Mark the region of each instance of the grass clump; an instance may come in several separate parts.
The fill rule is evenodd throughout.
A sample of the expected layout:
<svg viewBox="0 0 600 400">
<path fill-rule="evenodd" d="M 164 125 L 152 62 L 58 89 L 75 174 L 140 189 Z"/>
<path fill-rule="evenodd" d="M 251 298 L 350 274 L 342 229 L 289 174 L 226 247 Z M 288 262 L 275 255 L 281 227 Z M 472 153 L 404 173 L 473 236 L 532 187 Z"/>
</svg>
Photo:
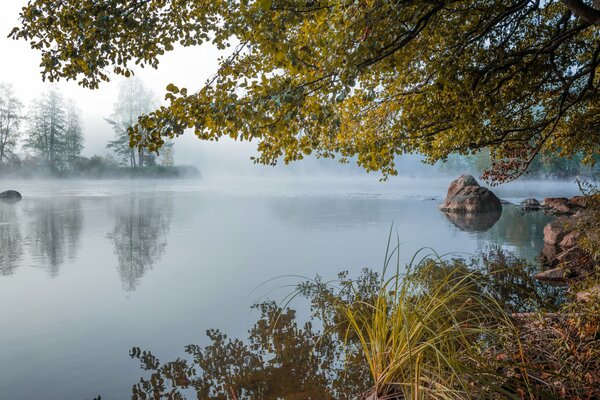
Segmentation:
<svg viewBox="0 0 600 400">
<path fill-rule="evenodd" d="M 439 268 L 445 262 L 428 258 L 409 268 L 407 273 L 400 273 L 398 264 L 394 274 L 388 278 L 384 272 L 377 292 L 367 298 L 362 298 L 358 290 L 353 289 L 351 282 L 347 283 L 349 290 L 355 290 L 352 302 L 337 302 L 338 312 L 345 317 L 345 341 L 357 342 L 367 364 L 373 381 L 373 389 L 364 395 L 364 399 L 443 399 L 522 398 L 529 390 L 525 368 L 518 358 L 510 358 L 497 352 L 500 343 L 510 340 L 518 340 L 519 336 L 509 314 L 481 279 L 481 275 L 466 268 Z M 386 259 L 385 271 L 389 270 L 389 263 L 397 248 Z"/>
</svg>

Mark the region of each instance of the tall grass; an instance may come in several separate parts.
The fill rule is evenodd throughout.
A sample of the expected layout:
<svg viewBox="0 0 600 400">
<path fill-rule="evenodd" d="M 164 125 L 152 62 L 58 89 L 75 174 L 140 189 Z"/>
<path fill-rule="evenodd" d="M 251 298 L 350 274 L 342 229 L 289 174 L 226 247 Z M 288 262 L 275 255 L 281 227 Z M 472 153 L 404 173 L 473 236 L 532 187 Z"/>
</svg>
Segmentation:
<svg viewBox="0 0 600 400">
<path fill-rule="evenodd" d="M 387 255 L 379 290 L 367 299 L 361 298 L 357 291 L 353 302 L 338 302 L 336 307 L 346 320 L 345 341 L 357 341 L 372 376 L 373 388 L 365 397 L 369 399 L 441 399 L 522 398 L 528 387 L 523 367 L 517 367 L 520 389 L 516 390 L 503 370 L 506 366 L 491 349 L 504 339 L 518 341 L 518 335 L 510 317 L 492 294 L 479 282 L 480 276 L 464 269 L 443 269 L 434 259 L 426 258 L 415 264 L 414 258 L 406 273 L 401 273 L 398 256 L 394 275 L 386 277 L 392 259 L 399 250 L 398 246 Z"/>
</svg>

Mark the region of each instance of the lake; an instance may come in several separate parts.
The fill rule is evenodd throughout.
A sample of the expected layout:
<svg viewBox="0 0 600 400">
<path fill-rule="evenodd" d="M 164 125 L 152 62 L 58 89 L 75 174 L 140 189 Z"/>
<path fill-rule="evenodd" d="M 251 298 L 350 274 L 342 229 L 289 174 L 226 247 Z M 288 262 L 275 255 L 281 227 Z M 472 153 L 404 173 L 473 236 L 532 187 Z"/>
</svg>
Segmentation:
<svg viewBox="0 0 600 400">
<path fill-rule="evenodd" d="M 367 178 L 212 179 L 193 181 L 0 181 L 0 190 L 19 189 L 25 198 L 16 204 L 0 204 L 0 399 L 90 399 L 101 394 L 103 399 L 123 399 L 131 396 L 131 388 L 143 374 L 138 363 L 127 355 L 133 346 L 149 349 L 166 361 L 180 356 L 185 345 L 206 343 L 206 329 L 218 328 L 232 337 L 244 336 L 258 316 L 249 306 L 263 298 L 281 299 L 292 289 L 286 285 L 319 275 L 331 280 L 343 269 L 355 274 L 365 267 L 381 268 L 391 225 L 401 244 L 401 258 L 406 263 L 419 248 L 430 247 L 440 254 L 453 253 L 468 257 L 496 243 L 533 262 L 543 246 L 542 229 L 552 218 L 541 213 L 523 213 L 518 207 L 506 205 L 499 220 L 482 226 L 468 221 L 451 221 L 437 209 L 451 179 L 399 178 L 380 183 L 375 176 Z M 501 198 L 517 203 L 526 197 L 569 196 L 578 194 L 573 182 L 519 182 L 493 189 Z"/>
</svg>

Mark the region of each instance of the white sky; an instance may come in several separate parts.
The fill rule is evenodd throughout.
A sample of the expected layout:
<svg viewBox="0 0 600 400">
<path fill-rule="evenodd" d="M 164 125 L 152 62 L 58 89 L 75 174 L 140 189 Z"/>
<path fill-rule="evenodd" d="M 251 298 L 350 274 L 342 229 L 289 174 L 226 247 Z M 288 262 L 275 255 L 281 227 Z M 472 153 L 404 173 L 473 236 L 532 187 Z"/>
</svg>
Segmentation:
<svg viewBox="0 0 600 400">
<path fill-rule="evenodd" d="M 48 89 L 49 84 L 42 82 L 39 65 L 39 54 L 30 48 L 26 41 L 15 41 L 6 37 L 13 27 L 19 25 L 18 16 L 21 8 L 26 4 L 27 0 L 1 0 L 0 5 L 0 82 L 7 82 L 12 84 L 18 97 L 27 106 L 44 91 Z M 216 71 L 218 51 L 210 46 L 191 48 L 181 48 L 165 55 L 162 59 L 158 70 L 150 69 L 140 69 L 136 73 L 161 99 L 164 95 L 166 86 L 170 83 L 193 90 L 198 88 Z M 113 132 L 103 118 L 111 116 L 113 104 L 117 98 L 119 77 L 114 77 L 113 81 L 101 84 L 100 89 L 92 90 L 79 87 L 75 82 L 60 82 L 56 85 L 66 99 L 73 99 L 82 111 L 85 131 L 85 144 L 84 155 L 106 154 L 105 143 L 113 138 Z M 210 159 L 217 158 L 212 153 L 223 153 L 225 146 L 228 159 L 239 166 L 249 167 L 251 163 L 248 159 L 253 152 L 250 144 L 214 143 L 201 142 L 191 133 L 178 139 L 176 145 L 176 162 L 180 164 L 190 164 L 202 166 Z M 222 154 L 218 158 L 222 160 Z"/>
</svg>

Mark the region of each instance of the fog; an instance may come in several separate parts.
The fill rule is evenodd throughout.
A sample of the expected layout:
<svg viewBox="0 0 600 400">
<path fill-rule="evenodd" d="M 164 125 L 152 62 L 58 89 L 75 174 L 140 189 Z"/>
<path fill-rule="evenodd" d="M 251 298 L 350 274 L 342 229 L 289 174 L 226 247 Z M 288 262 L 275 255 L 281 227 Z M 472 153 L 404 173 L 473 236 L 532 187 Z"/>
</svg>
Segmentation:
<svg viewBox="0 0 600 400">
<path fill-rule="evenodd" d="M 104 83 L 96 90 L 81 88 L 74 82 L 60 82 L 53 84 L 42 81 L 39 65 L 39 56 L 25 41 L 14 41 L 6 37 L 12 28 L 19 24 L 18 17 L 19 11 L 27 2 L 21 0 L 0 3 L 0 53 L 6 62 L 0 63 L 0 81 L 12 84 L 16 94 L 26 107 L 36 98 L 53 85 L 68 99 L 73 99 L 81 110 L 84 124 L 85 145 L 82 155 L 89 157 L 96 154 L 105 155 L 110 153 L 105 144 L 115 137 L 110 125 L 103 119 L 111 115 L 114 103 L 117 99 L 119 82 L 124 78 L 116 77 L 110 82 Z M 368 176 L 377 181 L 382 176 L 377 173 L 367 174 L 353 163 L 341 165 L 337 161 L 311 158 L 287 166 L 280 164 L 276 168 L 253 164 L 249 157 L 256 155 L 256 143 L 236 142 L 228 138 L 215 142 L 200 141 L 190 131 L 175 141 L 175 162 L 180 165 L 192 165 L 198 168 L 204 177 L 235 176 L 254 176 L 269 177 L 319 175 L 351 175 Z M 158 69 L 137 69 L 136 74 L 160 99 L 164 95 L 166 86 L 170 83 L 196 91 L 217 69 L 218 58 L 224 54 L 209 45 L 198 48 L 179 48 L 163 57 Z M 404 175 L 434 174 L 440 168 L 423 165 L 418 156 L 407 156 L 400 161 L 400 172 Z"/>
<path fill-rule="evenodd" d="M 16 94 L 27 108 L 30 103 L 53 85 L 61 92 L 65 99 L 73 99 L 82 112 L 85 139 L 82 155 L 89 157 L 96 154 L 104 156 L 111 153 L 106 148 L 107 142 L 115 138 L 110 125 L 104 120 L 113 113 L 113 105 L 117 99 L 119 85 L 124 78 L 114 76 L 110 82 L 102 83 L 99 89 L 93 90 L 79 87 L 76 82 L 60 82 L 52 84 L 42 81 L 39 64 L 39 54 L 23 41 L 15 41 L 6 37 L 13 27 L 19 24 L 18 15 L 26 0 L 3 1 L 0 5 L 0 52 L 3 61 L 0 65 L 0 81 L 12 84 Z M 348 164 L 339 164 L 337 160 L 325 160 L 312 157 L 287 165 L 281 163 L 276 167 L 256 165 L 249 158 L 256 155 L 256 143 L 238 142 L 225 138 L 217 142 L 200 141 L 190 131 L 175 140 L 175 163 L 179 165 L 192 165 L 199 169 L 203 177 L 247 176 L 269 177 L 308 176 L 359 176 L 377 182 L 382 176 L 377 172 L 368 174 L 352 161 Z M 162 57 L 158 69 L 137 69 L 136 74 L 159 98 L 163 98 L 166 86 L 170 83 L 193 90 L 198 90 L 208 78 L 216 72 L 219 58 L 226 54 L 209 45 L 196 48 L 178 48 Z M 398 170 L 402 177 L 413 177 L 455 175 L 465 172 L 476 174 L 481 171 L 455 171 L 442 174 L 439 165 L 432 166 L 421 163 L 422 157 L 414 154 L 398 158 Z"/>
<path fill-rule="evenodd" d="M 43 92 L 49 89 L 52 84 L 42 81 L 39 65 L 39 56 L 36 51 L 31 50 L 27 42 L 10 40 L 6 37 L 13 27 L 19 24 L 18 17 L 19 11 L 27 2 L 23 0 L 3 1 L 0 5 L 0 54 L 3 61 L 0 65 L 0 81 L 12 84 L 16 94 L 26 107 Z M 170 83 L 193 90 L 198 88 L 216 71 L 219 52 L 209 45 L 198 48 L 179 48 L 163 57 L 159 69 L 137 69 L 136 74 L 145 84 L 161 98 L 164 94 L 166 86 Z M 101 85 L 100 89 L 92 90 L 79 87 L 75 82 L 59 82 L 53 85 L 68 99 L 73 99 L 82 111 L 85 134 L 84 156 L 90 156 L 95 154 L 104 155 L 108 153 L 105 147 L 107 141 L 113 139 L 113 132 L 104 119 L 111 115 L 118 93 L 118 84 L 122 78 L 116 76 L 112 81 Z M 232 160 L 237 159 L 239 155 L 243 155 L 246 162 L 253 147 L 246 144 L 213 144 L 201 143 L 192 135 L 185 135 L 176 142 L 176 160 L 178 164 L 189 164 L 201 167 L 208 163 L 201 161 L 201 154 L 210 159 L 212 163 L 222 160 L 224 168 L 230 164 L 230 153 Z M 223 158 L 223 154 L 227 152 L 228 156 Z M 213 152 L 219 155 L 212 156 Z"/>
</svg>

